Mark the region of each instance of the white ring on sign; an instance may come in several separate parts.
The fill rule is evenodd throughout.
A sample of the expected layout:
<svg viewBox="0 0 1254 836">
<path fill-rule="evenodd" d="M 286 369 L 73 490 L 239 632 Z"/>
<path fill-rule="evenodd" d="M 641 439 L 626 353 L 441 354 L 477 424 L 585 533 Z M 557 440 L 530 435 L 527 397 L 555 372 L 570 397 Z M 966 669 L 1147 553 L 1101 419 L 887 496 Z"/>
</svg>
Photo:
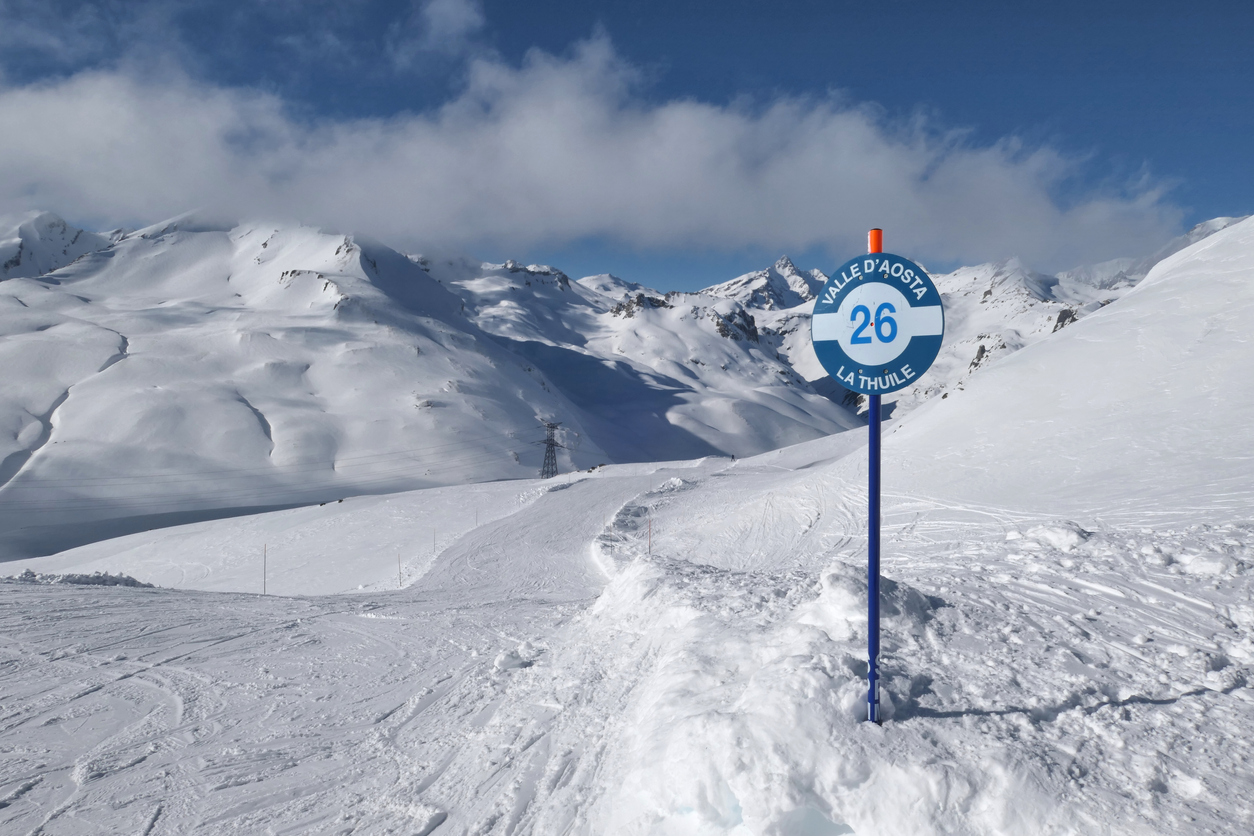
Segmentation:
<svg viewBox="0 0 1254 836">
<path fill-rule="evenodd" d="M 854 362 L 867 366 L 887 364 L 904 352 L 914 336 L 940 335 L 943 329 L 943 315 L 941 306 L 911 307 L 903 294 L 891 285 L 876 281 L 865 283 L 848 293 L 835 313 L 820 314 L 813 318 L 813 337 L 815 341 L 836 340 L 845 354 Z"/>
</svg>

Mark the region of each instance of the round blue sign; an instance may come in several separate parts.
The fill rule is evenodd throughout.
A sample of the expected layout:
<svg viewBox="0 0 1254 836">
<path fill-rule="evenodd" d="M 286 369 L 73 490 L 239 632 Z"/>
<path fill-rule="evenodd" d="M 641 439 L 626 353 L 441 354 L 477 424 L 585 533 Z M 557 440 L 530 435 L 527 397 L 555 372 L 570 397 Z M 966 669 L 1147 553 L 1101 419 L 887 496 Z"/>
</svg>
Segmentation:
<svg viewBox="0 0 1254 836">
<path fill-rule="evenodd" d="M 864 394 L 886 394 L 906 387 L 929 368 L 939 352 L 944 332 L 944 315 L 940 294 L 924 270 L 907 259 L 888 253 L 873 253 L 847 261 L 828 280 L 816 300 L 812 318 L 812 341 L 817 357 L 832 377 L 848 390 Z"/>
</svg>

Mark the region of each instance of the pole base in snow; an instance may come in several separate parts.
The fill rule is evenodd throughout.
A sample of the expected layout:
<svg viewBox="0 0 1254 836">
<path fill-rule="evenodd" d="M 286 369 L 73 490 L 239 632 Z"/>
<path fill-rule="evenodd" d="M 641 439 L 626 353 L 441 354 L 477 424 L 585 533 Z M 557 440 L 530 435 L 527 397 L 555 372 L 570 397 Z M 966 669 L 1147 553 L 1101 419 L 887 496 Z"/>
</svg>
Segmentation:
<svg viewBox="0 0 1254 836">
<path fill-rule="evenodd" d="M 880 537 L 881 512 L 880 508 L 881 490 L 881 397 L 877 394 L 869 395 L 868 492 L 868 721 L 880 723 L 878 704 L 878 658 L 880 650 Z"/>
</svg>

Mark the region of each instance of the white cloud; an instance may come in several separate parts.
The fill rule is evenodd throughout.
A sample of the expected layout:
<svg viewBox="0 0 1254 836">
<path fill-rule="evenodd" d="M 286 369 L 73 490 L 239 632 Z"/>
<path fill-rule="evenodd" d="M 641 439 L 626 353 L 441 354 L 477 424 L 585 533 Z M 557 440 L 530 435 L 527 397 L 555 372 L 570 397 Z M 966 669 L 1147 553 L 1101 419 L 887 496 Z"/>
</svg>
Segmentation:
<svg viewBox="0 0 1254 836">
<path fill-rule="evenodd" d="M 428 37 L 433 44 L 461 40 L 476 32 L 483 27 L 485 20 L 481 4 L 475 0 L 429 0 L 422 6 L 421 14 L 427 25 Z"/>
<path fill-rule="evenodd" d="M 0 73 L 43 68 L 74 69 L 112 60 L 121 54 L 131 61 L 160 57 L 180 51 L 178 31 L 172 20 L 178 8 L 166 0 L 101 0 L 97 2 L 38 0 L 0 0 Z"/>
<path fill-rule="evenodd" d="M 676 100 L 654 105 L 635 94 L 636 74 L 603 38 L 593 38 L 565 59 L 534 51 L 520 68 L 485 59 L 471 62 L 467 89 L 437 112 L 380 119 L 305 122 L 292 116 L 278 98 L 256 92 L 210 86 L 174 76 L 142 79 L 126 72 L 87 72 L 59 81 L 0 91 L 0 211 L 43 207 L 86 220 L 152 220 L 201 205 L 240 214 L 277 213 L 339 228 L 365 231 L 400 245 L 473 247 L 488 242 L 533 248 L 594 235 L 641 247 L 857 247 L 869 226 L 884 226 L 890 249 L 928 259 L 974 261 L 1019 254 L 1040 267 L 1057 267 L 1152 249 L 1179 226 L 1180 212 L 1152 187 L 1125 194 L 1091 194 L 1062 206 L 1054 195 L 1076 175 L 1078 164 L 1045 147 L 1025 149 L 1011 140 L 984 147 L 969 145 L 960 134 L 937 132 L 922 119 L 901 127 L 890 123 L 874 108 L 831 100 L 781 99 L 758 108 Z"/>
<path fill-rule="evenodd" d="M 411 67 L 424 54 L 460 55 L 471 49 L 471 37 L 482 29 L 486 21 L 480 0 L 415 0 L 412 12 L 408 18 L 393 25 L 387 41 L 388 52 L 394 64 L 401 68 Z"/>
</svg>

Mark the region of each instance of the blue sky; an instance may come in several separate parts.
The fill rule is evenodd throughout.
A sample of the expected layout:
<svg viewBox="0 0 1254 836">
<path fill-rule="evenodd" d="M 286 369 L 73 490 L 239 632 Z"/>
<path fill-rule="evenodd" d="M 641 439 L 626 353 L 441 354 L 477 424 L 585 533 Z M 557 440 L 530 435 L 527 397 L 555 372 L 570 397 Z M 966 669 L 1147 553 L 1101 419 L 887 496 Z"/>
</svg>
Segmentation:
<svg viewBox="0 0 1254 836">
<path fill-rule="evenodd" d="M 0 0 L 0 212 L 46 207 L 82 223 L 103 226 L 143 223 L 195 208 L 238 216 L 261 214 L 365 232 L 401 248 L 549 262 L 575 275 L 607 271 L 664 289 L 693 289 L 764 265 L 786 251 L 802 266 L 827 269 L 856 250 L 868 226 L 885 226 L 887 247 L 937 267 L 1019 255 L 1042 270 L 1144 252 L 1195 221 L 1251 212 L 1254 63 L 1254 5 L 1236 2 L 1153 3 L 719 2 L 516 2 L 441 0 L 68 3 Z"/>
</svg>

